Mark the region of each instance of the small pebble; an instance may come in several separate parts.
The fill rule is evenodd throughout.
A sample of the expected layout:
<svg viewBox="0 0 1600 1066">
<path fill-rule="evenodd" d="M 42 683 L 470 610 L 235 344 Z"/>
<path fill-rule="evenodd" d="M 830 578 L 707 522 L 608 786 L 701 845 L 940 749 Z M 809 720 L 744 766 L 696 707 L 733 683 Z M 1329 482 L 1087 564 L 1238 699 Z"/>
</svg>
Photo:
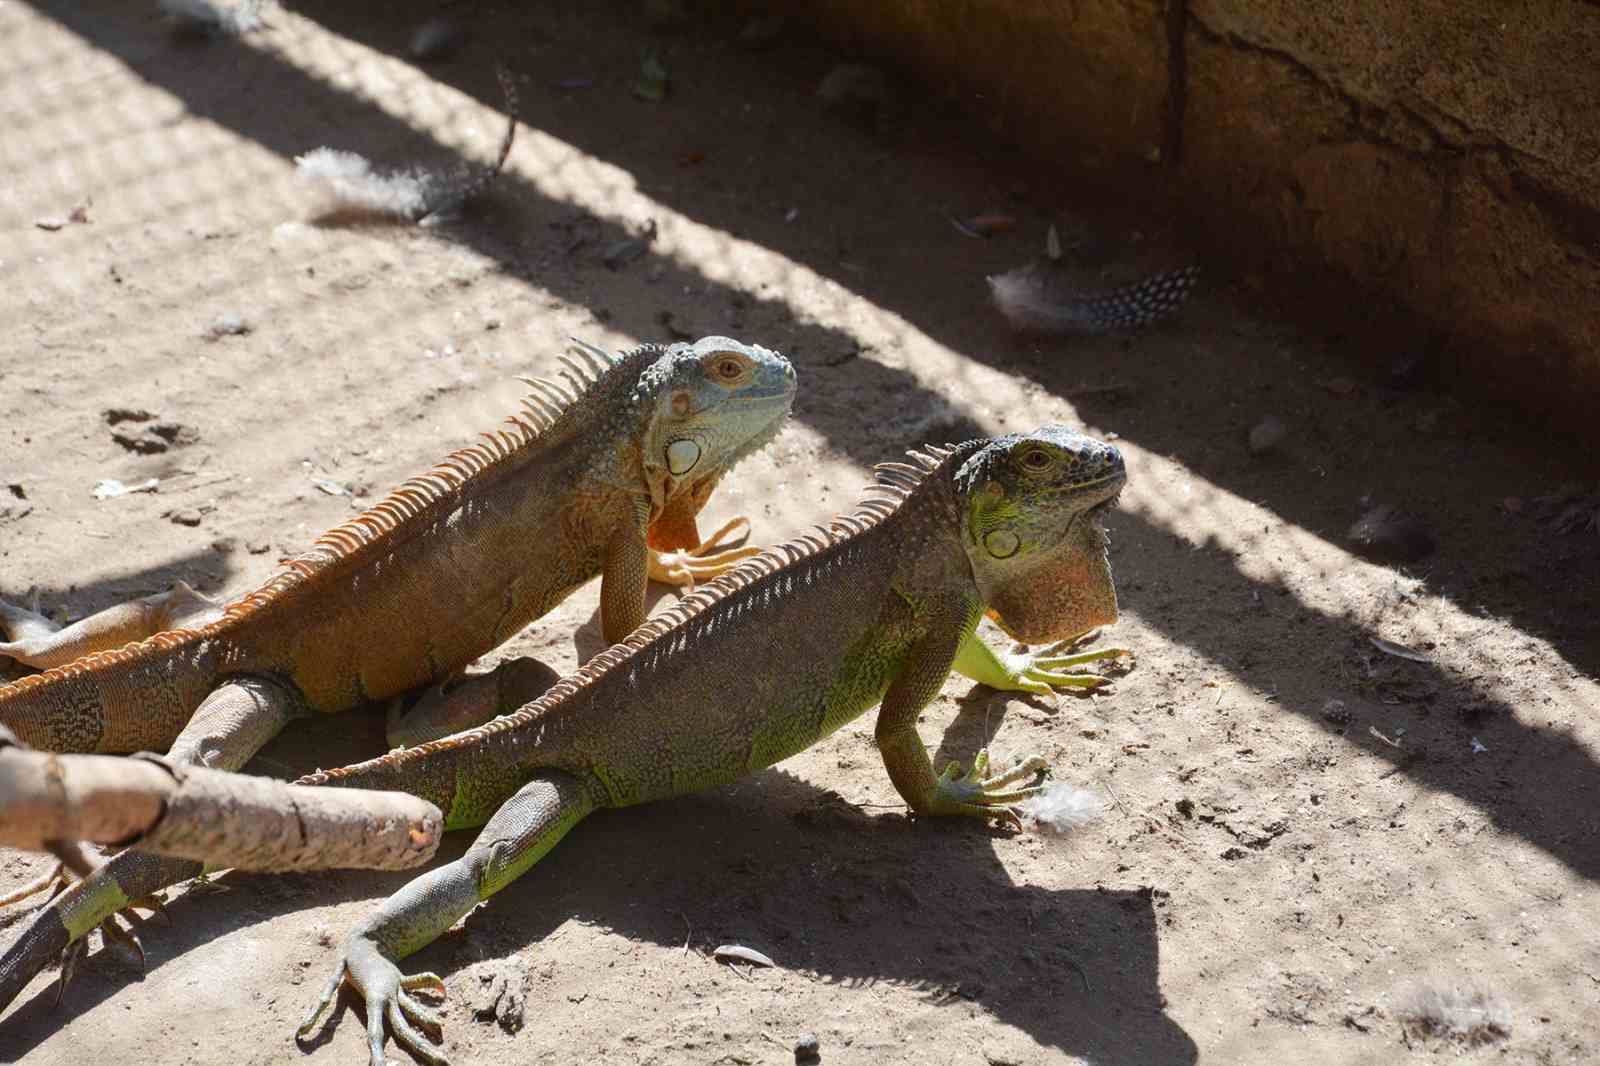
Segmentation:
<svg viewBox="0 0 1600 1066">
<path fill-rule="evenodd" d="M 1249 450 L 1256 455 L 1263 455 L 1275 450 L 1283 443 L 1287 436 L 1287 427 L 1281 419 L 1274 415 L 1267 415 L 1249 431 L 1248 440 Z"/>
<path fill-rule="evenodd" d="M 257 555 L 266 553 L 271 550 L 271 542 L 263 540 L 251 540 L 246 542 L 246 550 L 251 554 Z"/>
<path fill-rule="evenodd" d="M 1369 509 L 1349 530 L 1348 537 L 1369 558 L 1386 561 L 1412 562 L 1431 554 L 1436 548 L 1436 541 L 1427 526 L 1417 517 L 1392 506 L 1382 505 Z"/>
<path fill-rule="evenodd" d="M 243 316 L 237 313 L 225 313 L 216 317 L 207 328 L 205 335 L 208 339 L 215 340 L 223 336 L 234 335 L 243 335 L 251 332 L 252 326 Z"/>
<path fill-rule="evenodd" d="M 197 509 L 184 509 L 172 513 L 169 518 L 173 523 L 185 526 L 195 527 L 200 525 L 203 517 Z"/>
<path fill-rule="evenodd" d="M 795 1061 L 799 1063 L 810 1063 L 818 1061 L 820 1054 L 820 1044 L 817 1036 L 813 1033 L 805 1033 L 800 1036 L 795 1045 L 794 1049 Z"/>
</svg>

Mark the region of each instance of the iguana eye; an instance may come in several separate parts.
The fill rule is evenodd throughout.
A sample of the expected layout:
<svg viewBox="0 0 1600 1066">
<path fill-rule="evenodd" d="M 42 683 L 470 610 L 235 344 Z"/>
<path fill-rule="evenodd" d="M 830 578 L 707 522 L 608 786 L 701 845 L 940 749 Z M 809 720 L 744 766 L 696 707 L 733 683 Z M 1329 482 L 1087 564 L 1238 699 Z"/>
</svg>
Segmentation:
<svg viewBox="0 0 1600 1066">
<path fill-rule="evenodd" d="M 732 357 L 728 357 L 718 361 L 715 365 L 714 372 L 716 376 L 725 381 L 732 381 L 742 376 L 745 368 L 740 361 Z"/>
<path fill-rule="evenodd" d="M 1042 471 L 1049 468 L 1053 462 L 1052 456 L 1042 449 L 1034 448 L 1025 452 L 1021 458 L 1021 463 L 1025 469 L 1032 471 Z"/>
</svg>

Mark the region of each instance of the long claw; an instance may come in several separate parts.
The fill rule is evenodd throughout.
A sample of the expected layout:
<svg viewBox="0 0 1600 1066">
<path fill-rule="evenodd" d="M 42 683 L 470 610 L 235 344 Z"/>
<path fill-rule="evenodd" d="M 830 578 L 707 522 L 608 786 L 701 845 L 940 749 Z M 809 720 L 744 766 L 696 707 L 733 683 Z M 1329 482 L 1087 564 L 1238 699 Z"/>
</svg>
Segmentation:
<svg viewBox="0 0 1600 1066">
<path fill-rule="evenodd" d="M 80 938 L 73 942 L 63 951 L 56 995 L 53 1006 L 60 1007 L 65 991 L 75 975 L 77 966 L 87 949 L 86 939 Z"/>
<path fill-rule="evenodd" d="M 1034 755 L 991 777 L 986 779 L 981 783 L 985 789 L 999 788 L 1036 775 L 1047 770 L 1048 766 L 1044 759 Z"/>
<path fill-rule="evenodd" d="M 725 523 L 705 539 L 698 548 L 692 549 L 692 554 L 703 555 L 733 546 L 735 541 L 741 544 L 748 538 L 750 531 L 750 523 L 747 517 L 738 516 Z M 736 535 L 735 530 L 739 531 Z"/>
<path fill-rule="evenodd" d="M 1109 683 L 1111 679 L 1101 675 L 1087 674 L 1068 674 L 1040 669 L 1030 669 L 1025 676 L 1026 680 L 1041 683 L 1042 687 L 1089 689 L 1099 687 Z"/>
<path fill-rule="evenodd" d="M 412 1026 L 405 1016 L 398 996 L 387 1001 L 383 1013 L 396 1040 L 414 1055 L 433 1066 L 449 1066 L 447 1057 Z M 373 1006 L 369 1004 L 369 1013 L 376 1013 Z"/>
<path fill-rule="evenodd" d="M 146 953 L 136 927 L 132 923 L 136 918 L 130 920 L 129 928 L 125 928 L 119 923 L 118 915 L 114 914 L 101 923 L 101 931 L 107 945 L 114 943 L 136 955 L 139 968 L 144 969 L 147 965 Z"/>
<path fill-rule="evenodd" d="M 1095 651 L 1064 655 L 1049 654 L 1042 652 L 1035 655 L 1032 660 L 1034 666 L 1046 669 L 1057 669 L 1086 664 L 1092 662 L 1125 657 L 1132 659 L 1135 655 L 1131 650 L 1120 648 L 1109 648 Z"/>
<path fill-rule="evenodd" d="M 345 977 L 345 966 L 341 964 L 326 985 L 318 1001 L 297 1030 L 295 1034 L 297 1040 L 303 1040 L 316 1028 L 322 1017 L 332 1005 Z"/>
</svg>

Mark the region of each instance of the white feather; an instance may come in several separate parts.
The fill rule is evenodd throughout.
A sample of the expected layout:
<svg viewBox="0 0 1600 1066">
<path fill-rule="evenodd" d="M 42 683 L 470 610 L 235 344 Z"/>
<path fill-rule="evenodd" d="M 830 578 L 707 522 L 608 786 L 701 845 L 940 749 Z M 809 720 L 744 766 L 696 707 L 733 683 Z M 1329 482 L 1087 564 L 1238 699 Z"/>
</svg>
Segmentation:
<svg viewBox="0 0 1600 1066">
<path fill-rule="evenodd" d="M 337 208 L 414 220 L 426 212 L 431 194 L 441 183 L 442 177 L 417 168 L 380 173 L 371 162 L 356 153 L 321 147 L 296 158 L 297 176 L 323 191 Z"/>
<path fill-rule="evenodd" d="M 1418 984 L 1399 1003 L 1399 1013 L 1424 1034 L 1457 1038 L 1473 1043 L 1486 1043 L 1509 1035 L 1512 1021 L 1509 1005 L 1497 994 L 1481 985 L 1434 979 Z"/>
<path fill-rule="evenodd" d="M 1059 833 L 1066 833 L 1097 820 L 1105 810 L 1105 801 L 1094 793 L 1063 782 L 1050 784 L 1043 792 L 1023 800 L 1019 805 L 1023 813 L 1044 829 Z"/>
</svg>

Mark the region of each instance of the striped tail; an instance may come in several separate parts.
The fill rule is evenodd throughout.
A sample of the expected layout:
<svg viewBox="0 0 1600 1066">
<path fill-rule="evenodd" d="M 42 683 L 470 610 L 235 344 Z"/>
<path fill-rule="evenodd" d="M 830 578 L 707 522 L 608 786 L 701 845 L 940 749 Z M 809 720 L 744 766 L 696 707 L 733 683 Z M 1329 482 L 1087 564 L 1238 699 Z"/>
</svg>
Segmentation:
<svg viewBox="0 0 1600 1066">
<path fill-rule="evenodd" d="M 69 753 L 120 753 L 167 750 L 216 681 L 215 652 L 198 630 L 172 630 L 116 650 L 93 653 L 68 664 L 0 686 L 0 723 L 12 730 L 20 741 L 39 750 Z"/>
</svg>

